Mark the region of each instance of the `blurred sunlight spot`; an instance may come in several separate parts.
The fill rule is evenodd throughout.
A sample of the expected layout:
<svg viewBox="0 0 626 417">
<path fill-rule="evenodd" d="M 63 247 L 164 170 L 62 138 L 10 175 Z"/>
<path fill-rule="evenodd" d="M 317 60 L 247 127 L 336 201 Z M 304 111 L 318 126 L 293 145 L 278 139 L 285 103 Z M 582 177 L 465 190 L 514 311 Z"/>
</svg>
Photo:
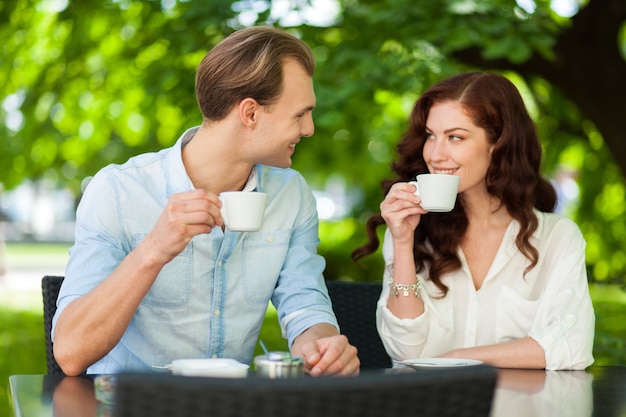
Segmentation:
<svg viewBox="0 0 626 417">
<path fill-rule="evenodd" d="M 257 13 L 263 12 L 267 10 L 269 6 L 268 1 L 258 0 L 243 0 L 232 3 L 231 9 L 236 12 L 253 11 Z"/>
<path fill-rule="evenodd" d="M 167 11 L 173 9 L 176 5 L 177 4 L 177 0 L 161 0 L 161 7 L 165 10 Z"/>
<path fill-rule="evenodd" d="M 320 27 L 327 27 L 333 24 L 337 21 L 340 14 L 340 8 L 337 0 L 312 0 L 305 2 L 295 2 L 292 0 L 275 0 L 271 1 L 249 0 L 241 0 L 233 3 L 231 7 L 234 12 L 238 13 L 237 20 L 240 24 L 247 26 L 255 22 L 258 18 L 259 13 L 265 12 L 271 5 L 269 23 L 280 22 L 280 26 L 289 27 L 298 26 L 304 24 Z"/>
<path fill-rule="evenodd" d="M 350 133 L 348 130 L 342 129 L 337 131 L 336 131 L 334 135 L 333 136 L 333 140 L 349 140 L 350 138 Z"/>
<path fill-rule="evenodd" d="M 112 102 L 108 107 L 108 112 L 110 116 L 114 118 L 118 118 L 123 112 L 123 102 L 119 101 Z"/>
<path fill-rule="evenodd" d="M 579 6 L 577 0 L 551 0 L 550 5 L 551 9 L 560 16 L 565 17 L 571 17 L 575 15 L 579 10 Z M 530 14 L 534 13 L 536 9 L 536 2 L 533 0 L 516 0 L 517 4 L 525 11 Z"/>
<path fill-rule="evenodd" d="M 532 0 L 517 0 L 517 2 L 518 6 L 522 8 L 525 11 L 530 14 L 534 13 L 536 6 L 535 2 Z"/>
<path fill-rule="evenodd" d="M 577 184 L 575 180 L 571 179 L 568 179 L 562 184 L 562 188 L 563 194 L 568 200 L 573 200 L 577 198 L 579 194 L 579 189 Z"/>
<path fill-rule="evenodd" d="M 56 97 L 54 93 L 50 92 L 45 92 L 47 93 L 42 94 L 38 100 L 35 110 L 35 116 L 38 121 L 42 122 L 48 118 L 51 108 L 55 101 Z"/>
<path fill-rule="evenodd" d="M 140 132 L 143 130 L 145 123 L 144 117 L 141 115 L 137 113 L 133 113 L 129 116 L 128 120 L 128 124 L 130 129 L 135 132 Z"/>
<path fill-rule="evenodd" d="M 19 91 L 9 95 L 3 100 L 2 107 L 5 111 L 9 112 L 14 111 L 19 109 L 23 103 L 25 99 L 25 95 L 24 91 Z"/>
<path fill-rule="evenodd" d="M 245 26 L 249 26 L 255 23 L 256 19 L 257 19 L 258 15 L 257 13 L 251 10 L 247 10 L 241 12 L 238 17 L 241 24 Z"/>
<path fill-rule="evenodd" d="M 373 140 L 368 143 L 368 150 L 373 159 L 379 162 L 384 162 L 388 161 L 389 155 L 386 145 L 382 141 Z"/>
<path fill-rule="evenodd" d="M 54 201 L 47 196 L 42 196 L 36 203 L 33 208 L 33 213 L 32 222 L 34 229 L 40 232 L 45 235 L 50 233 L 53 227 L 55 221 L 54 216 L 54 211 L 49 208 L 54 206 Z"/>
<path fill-rule="evenodd" d="M 24 123 L 24 119 L 23 115 L 19 109 L 21 106 L 25 98 L 25 95 L 23 91 L 19 91 L 19 92 L 9 95 L 3 100 L 2 105 L 3 110 L 7 113 L 5 120 L 5 125 L 11 130 L 15 132 L 21 130 Z"/>
<path fill-rule="evenodd" d="M 588 136 L 590 145 L 594 150 L 598 150 L 602 148 L 604 142 L 602 136 L 599 132 L 595 131 L 591 131 L 593 132 L 589 132 Z"/>
<path fill-rule="evenodd" d="M 551 8 L 559 15 L 563 17 L 571 17 L 578 13 L 579 7 L 577 1 L 573 0 L 552 0 L 551 4 Z"/>
<path fill-rule="evenodd" d="M 79 136 L 83 139 L 88 139 L 93 135 L 94 129 L 93 123 L 90 121 L 85 121 L 80 124 L 79 131 Z"/>
<path fill-rule="evenodd" d="M 305 18 L 305 22 L 310 25 L 323 27 L 331 25 L 337 21 L 340 13 L 338 2 L 335 0 L 312 0 L 310 7 L 305 8 L 304 12 Z"/>
<path fill-rule="evenodd" d="M 135 35 L 136 31 L 136 27 L 132 24 L 128 23 L 130 24 L 123 25 L 125 26 L 120 30 L 120 35 L 122 39 L 126 41 L 130 39 Z"/>
<path fill-rule="evenodd" d="M 317 209 L 320 220 L 338 221 L 346 218 L 350 213 L 356 202 L 361 197 L 353 189 L 348 190 L 343 176 L 336 174 L 329 177 L 323 190 L 314 190 L 313 193 L 316 200 Z"/>
<path fill-rule="evenodd" d="M 92 93 L 88 91 L 81 93 L 78 101 L 79 105 L 82 109 L 87 110 L 92 106 L 94 101 L 94 97 Z"/>
<path fill-rule="evenodd" d="M 331 198 L 326 196 L 321 196 L 317 198 L 317 210 L 320 220 L 326 220 L 330 219 L 334 216 L 335 212 L 335 204 Z"/>
<path fill-rule="evenodd" d="M 37 9 L 43 11 L 47 12 L 58 13 L 63 11 L 67 8 L 68 4 L 68 0 L 43 0 L 37 5 Z"/>
<path fill-rule="evenodd" d="M 17 111 L 12 111 L 7 114 L 5 119 L 5 123 L 7 128 L 14 132 L 18 132 L 23 128 L 24 124 L 24 118 L 22 112 L 15 110 Z"/>
<path fill-rule="evenodd" d="M 578 177 L 578 170 L 572 168 L 565 165 L 560 165 L 555 172 L 554 177 L 551 181 L 557 193 L 557 205 L 555 209 L 555 212 L 564 214 L 570 217 L 573 217 L 573 213 L 578 206 L 579 188 L 576 178 Z"/>
<path fill-rule="evenodd" d="M 257 0 L 243 0 L 232 3 L 231 9 L 238 14 L 237 20 L 244 26 L 249 26 L 254 24 L 258 18 L 258 14 L 264 12 L 269 8 L 269 4 L 267 1 Z"/>
<path fill-rule="evenodd" d="M 50 113 L 50 117 L 55 123 L 59 123 L 63 120 L 65 113 L 65 109 L 62 103 L 55 103 L 52 107 Z"/>
<path fill-rule="evenodd" d="M 97 53 L 92 55 L 87 58 L 85 63 L 87 68 L 90 73 L 95 72 L 104 68 L 105 66 L 104 61 L 105 63 L 105 60 L 101 53 Z"/>
</svg>

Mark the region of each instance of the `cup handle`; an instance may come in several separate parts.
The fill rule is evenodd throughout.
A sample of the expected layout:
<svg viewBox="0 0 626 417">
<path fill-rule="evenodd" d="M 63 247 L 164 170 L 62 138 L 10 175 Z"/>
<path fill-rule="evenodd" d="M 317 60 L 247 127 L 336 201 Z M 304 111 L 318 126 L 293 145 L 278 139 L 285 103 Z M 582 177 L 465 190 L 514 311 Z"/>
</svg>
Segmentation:
<svg viewBox="0 0 626 417">
<path fill-rule="evenodd" d="M 409 181 L 409 184 L 414 185 L 416 189 L 417 190 L 413 193 L 417 196 L 420 197 L 420 193 L 418 183 L 417 181 Z"/>
<path fill-rule="evenodd" d="M 220 213 L 223 219 L 224 223 L 225 227 L 227 223 L 227 222 L 225 206 L 225 202 L 223 198 L 222 197 L 218 197 L 222 204 L 220 208 Z"/>
</svg>

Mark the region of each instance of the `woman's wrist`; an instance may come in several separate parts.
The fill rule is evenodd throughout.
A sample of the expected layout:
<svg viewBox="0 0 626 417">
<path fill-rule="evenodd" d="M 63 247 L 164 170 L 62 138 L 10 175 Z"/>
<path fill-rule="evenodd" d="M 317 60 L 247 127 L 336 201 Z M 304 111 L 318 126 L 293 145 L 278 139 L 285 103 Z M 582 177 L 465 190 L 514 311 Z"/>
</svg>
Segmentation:
<svg viewBox="0 0 626 417">
<path fill-rule="evenodd" d="M 401 296 L 408 297 L 409 295 L 413 295 L 418 298 L 420 297 L 420 292 L 422 284 L 418 276 L 416 274 L 414 282 L 407 284 L 401 282 L 397 282 L 393 277 L 394 276 L 389 276 L 388 280 L 388 284 L 390 288 L 390 293 L 395 297 Z"/>
</svg>

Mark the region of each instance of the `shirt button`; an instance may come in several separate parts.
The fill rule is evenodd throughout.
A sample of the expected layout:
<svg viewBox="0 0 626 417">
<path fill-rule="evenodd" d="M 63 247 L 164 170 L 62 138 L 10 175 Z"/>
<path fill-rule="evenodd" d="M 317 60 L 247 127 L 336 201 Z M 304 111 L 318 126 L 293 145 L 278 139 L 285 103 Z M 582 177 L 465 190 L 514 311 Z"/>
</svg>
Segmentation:
<svg viewBox="0 0 626 417">
<path fill-rule="evenodd" d="M 221 269 L 222 265 L 222 261 L 219 261 L 218 263 L 218 267 L 220 267 Z"/>
<path fill-rule="evenodd" d="M 217 354 L 213 354 L 212 357 L 213 359 L 217 359 L 218 357 L 218 355 Z"/>
<path fill-rule="evenodd" d="M 220 310 L 218 309 L 219 310 L 215 310 L 214 314 L 216 315 L 214 316 L 220 316 Z"/>
<path fill-rule="evenodd" d="M 267 238 L 267 240 L 269 243 L 273 243 L 275 239 L 273 238 L 275 237 L 271 236 Z"/>
</svg>

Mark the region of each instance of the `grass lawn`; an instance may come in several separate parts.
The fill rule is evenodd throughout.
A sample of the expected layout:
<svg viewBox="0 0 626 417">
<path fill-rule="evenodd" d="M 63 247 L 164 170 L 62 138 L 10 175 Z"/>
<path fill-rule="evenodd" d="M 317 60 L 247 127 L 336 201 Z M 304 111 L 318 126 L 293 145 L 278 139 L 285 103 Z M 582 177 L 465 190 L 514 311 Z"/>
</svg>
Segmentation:
<svg viewBox="0 0 626 417">
<path fill-rule="evenodd" d="M 39 292 L 10 292 L 0 288 L 0 416 L 11 416 L 8 394 L 8 376 L 15 374 L 37 374 L 46 373 L 45 349 L 41 297 Z M 594 285 L 590 289 L 596 312 L 596 331 L 594 347 L 595 365 L 626 365 L 626 321 L 624 317 L 626 310 L 626 293 L 616 286 Z M 269 307 L 260 337 L 270 350 L 287 350 L 286 341 L 282 338 L 274 309 Z M 32 259 L 32 249 L 27 245 L 9 247 L 10 265 L 22 264 L 27 265 Z M 37 246 L 37 260 L 46 259 L 51 262 L 58 262 L 59 256 L 67 256 L 67 246 Z M 254 355 L 263 354 L 259 344 Z"/>
<path fill-rule="evenodd" d="M 597 284 L 591 286 L 590 290 L 596 315 L 594 349 L 595 365 L 626 365 L 626 292 L 618 286 Z"/>
</svg>

